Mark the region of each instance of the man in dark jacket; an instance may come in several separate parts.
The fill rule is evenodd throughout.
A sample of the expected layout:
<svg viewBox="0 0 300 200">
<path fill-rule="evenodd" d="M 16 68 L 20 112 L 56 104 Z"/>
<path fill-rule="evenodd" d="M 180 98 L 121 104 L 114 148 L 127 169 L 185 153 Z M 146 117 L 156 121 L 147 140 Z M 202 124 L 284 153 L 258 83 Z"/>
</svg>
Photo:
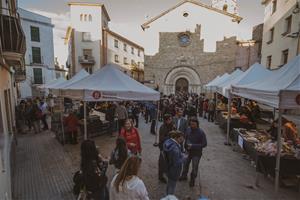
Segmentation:
<svg viewBox="0 0 300 200">
<path fill-rule="evenodd" d="M 150 103 L 148 106 L 149 110 L 149 114 L 151 123 L 150 133 L 154 135 L 156 135 L 155 127 L 156 127 L 157 110 L 156 105 L 154 103 Z"/>
<path fill-rule="evenodd" d="M 165 168 L 166 166 L 164 165 L 162 152 L 163 150 L 163 146 L 164 142 L 170 138 L 170 137 L 169 133 L 173 130 L 175 130 L 175 128 L 172 121 L 172 116 L 168 114 L 167 113 L 164 117 L 164 122 L 161 126 L 159 130 L 159 146 L 160 150 L 159 163 L 159 180 L 165 183 L 166 183 L 166 179 L 164 178 Z"/>
<path fill-rule="evenodd" d="M 163 150 L 165 158 L 167 169 L 168 182 L 167 183 L 167 195 L 174 195 L 176 186 L 176 184 L 180 176 L 183 167 L 184 159 L 183 152 L 182 154 L 181 148 L 181 144 L 184 140 L 184 135 L 182 132 L 178 131 L 172 131 L 170 132 L 171 138 L 167 140 L 166 140 L 163 146 Z"/>
<path fill-rule="evenodd" d="M 175 116 L 173 120 L 174 126 L 175 124 L 176 130 L 182 131 L 180 132 L 185 133 L 188 127 L 188 123 L 186 119 L 183 116 L 183 110 L 182 108 L 178 108 Z"/>
<path fill-rule="evenodd" d="M 199 163 L 202 155 L 202 149 L 206 147 L 207 143 L 206 136 L 203 130 L 199 128 L 199 123 L 197 119 L 198 118 L 191 118 L 190 121 L 190 126 L 187 130 L 186 134 L 185 145 L 186 148 L 188 153 L 188 157 L 186 161 L 182 175 L 180 179 L 181 180 L 187 180 L 187 175 L 189 170 L 189 166 L 192 161 L 192 169 L 190 183 L 190 187 L 194 187 L 195 183 L 195 180 L 197 176 Z"/>
</svg>

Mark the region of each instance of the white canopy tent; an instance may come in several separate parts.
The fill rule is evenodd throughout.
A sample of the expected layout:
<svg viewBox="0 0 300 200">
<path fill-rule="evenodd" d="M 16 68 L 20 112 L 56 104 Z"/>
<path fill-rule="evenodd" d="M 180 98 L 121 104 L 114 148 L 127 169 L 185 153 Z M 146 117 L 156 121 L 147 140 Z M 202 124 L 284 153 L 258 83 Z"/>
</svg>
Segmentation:
<svg viewBox="0 0 300 200">
<path fill-rule="evenodd" d="M 62 89 L 68 86 L 73 84 L 73 83 L 77 82 L 90 75 L 85 69 L 82 69 L 69 80 L 63 82 L 59 84 L 53 85 L 50 86 L 49 89 L 56 90 Z"/>
<path fill-rule="evenodd" d="M 205 85 L 205 87 L 206 89 L 212 91 L 213 93 L 216 89 L 216 86 L 220 83 L 227 79 L 230 75 L 227 73 L 223 74 L 223 75 L 219 77 L 219 76 L 213 80 L 209 83 Z"/>
<path fill-rule="evenodd" d="M 269 76 L 251 83 L 241 85 L 237 84 L 232 86 L 232 93 L 242 97 L 254 100 L 278 109 L 297 109 L 300 105 L 296 101 L 296 96 L 300 94 L 300 56 L 297 56 L 291 61 L 285 65 L 279 70 L 270 73 L 273 74 Z"/>
<path fill-rule="evenodd" d="M 54 87 L 63 83 L 66 82 L 66 79 L 62 77 L 61 77 L 58 79 L 53 80 L 46 84 L 44 84 L 40 86 L 37 87 L 40 89 L 48 89 L 52 87 Z"/>
<path fill-rule="evenodd" d="M 232 85 L 243 85 L 255 82 L 255 81 L 260 80 L 269 76 L 273 73 L 260 64 L 258 63 L 256 63 L 253 65 L 247 70 L 239 76 L 229 81 L 227 81 L 221 85 L 222 89 L 222 95 L 228 98 L 229 97 L 229 93 L 231 89 Z"/>
<path fill-rule="evenodd" d="M 120 71 L 118 66 L 114 64 L 109 64 L 92 74 L 62 89 L 61 95 L 64 97 L 68 97 L 73 99 L 84 100 L 84 117 L 85 115 L 84 124 L 84 138 L 87 139 L 86 111 L 86 102 L 93 101 L 91 102 L 108 101 L 120 101 L 124 100 L 133 101 L 142 101 L 146 100 L 151 101 L 159 101 L 160 97 L 160 93 L 152 89 L 147 87 L 131 78 L 126 74 Z"/>
<path fill-rule="evenodd" d="M 207 90 L 211 90 L 210 89 L 214 84 L 216 82 L 222 77 L 220 76 L 218 76 L 215 78 L 207 84 L 205 86 L 204 84 L 204 88 Z"/>
<path fill-rule="evenodd" d="M 254 100 L 273 107 L 279 109 L 278 126 L 277 154 L 275 171 L 276 175 L 275 180 L 275 189 L 278 193 L 279 184 L 279 180 L 280 164 L 282 144 L 281 138 L 282 122 L 282 113 L 283 109 L 299 109 L 300 105 L 300 56 L 298 55 L 291 61 L 278 70 L 273 72 L 269 77 L 265 77 L 252 83 L 245 84 L 241 85 L 236 85 L 232 86 L 232 93 L 242 97 Z"/>
<path fill-rule="evenodd" d="M 62 89 L 62 95 L 69 98 L 78 99 L 85 101 L 112 101 L 129 100 L 142 101 L 146 100 L 153 101 L 158 101 L 160 98 L 160 93 L 136 81 L 124 73 L 119 70 L 117 65 L 113 64 L 108 64 L 93 74 Z"/>
<path fill-rule="evenodd" d="M 232 82 L 236 79 L 237 79 L 242 76 L 244 72 L 239 69 L 236 69 L 233 73 L 229 75 L 229 77 L 221 82 L 220 81 L 217 85 L 217 92 L 222 95 L 228 98 L 229 97 L 228 92 L 226 95 L 225 90 L 224 88 L 226 88 L 226 87 L 231 85 Z"/>
</svg>

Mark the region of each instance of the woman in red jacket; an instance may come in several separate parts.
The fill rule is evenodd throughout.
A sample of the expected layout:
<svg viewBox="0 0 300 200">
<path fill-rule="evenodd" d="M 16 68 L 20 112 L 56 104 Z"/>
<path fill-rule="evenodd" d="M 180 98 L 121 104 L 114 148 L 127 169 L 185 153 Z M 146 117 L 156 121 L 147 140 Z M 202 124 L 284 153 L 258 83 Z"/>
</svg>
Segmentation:
<svg viewBox="0 0 300 200">
<path fill-rule="evenodd" d="M 131 152 L 131 153 L 136 155 L 141 153 L 142 149 L 141 150 L 141 145 L 140 136 L 137 129 L 133 127 L 133 124 L 131 120 L 127 119 L 125 122 L 124 127 L 121 129 L 120 136 L 124 138 L 126 142 L 128 148 Z"/>
</svg>

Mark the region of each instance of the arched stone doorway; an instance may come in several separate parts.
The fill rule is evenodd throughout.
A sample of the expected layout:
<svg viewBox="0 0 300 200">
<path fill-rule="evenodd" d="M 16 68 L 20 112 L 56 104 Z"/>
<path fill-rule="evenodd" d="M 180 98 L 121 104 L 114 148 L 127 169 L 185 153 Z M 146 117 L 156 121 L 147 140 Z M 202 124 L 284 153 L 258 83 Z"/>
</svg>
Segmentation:
<svg viewBox="0 0 300 200">
<path fill-rule="evenodd" d="M 184 88 L 181 88 L 186 90 L 190 93 L 200 93 L 201 91 L 201 82 L 200 77 L 196 70 L 195 71 L 192 67 L 186 66 L 178 66 L 173 68 L 167 73 L 167 74 L 165 78 L 163 90 L 162 90 L 164 94 L 168 95 L 171 94 L 175 94 L 176 91 L 177 93 L 177 88 L 181 85 L 183 86 L 187 84 L 188 86 Z"/>
<path fill-rule="evenodd" d="M 177 80 L 175 84 L 175 93 L 180 92 L 187 93 L 189 92 L 188 88 L 189 90 L 189 83 L 187 79 L 185 78 L 181 78 L 177 79 Z"/>
</svg>

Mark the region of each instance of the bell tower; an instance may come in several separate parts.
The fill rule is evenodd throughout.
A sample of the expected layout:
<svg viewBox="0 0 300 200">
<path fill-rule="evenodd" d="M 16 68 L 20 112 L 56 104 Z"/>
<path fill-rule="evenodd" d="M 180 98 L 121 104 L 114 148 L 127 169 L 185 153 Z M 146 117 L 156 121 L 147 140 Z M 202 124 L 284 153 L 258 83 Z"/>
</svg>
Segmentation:
<svg viewBox="0 0 300 200">
<path fill-rule="evenodd" d="M 236 14 L 237 15 L 238 13 L 238 9 L 237 0 L 212 0 L 212 7 L 225 11 L 232 14 Z"/>
</svg>

